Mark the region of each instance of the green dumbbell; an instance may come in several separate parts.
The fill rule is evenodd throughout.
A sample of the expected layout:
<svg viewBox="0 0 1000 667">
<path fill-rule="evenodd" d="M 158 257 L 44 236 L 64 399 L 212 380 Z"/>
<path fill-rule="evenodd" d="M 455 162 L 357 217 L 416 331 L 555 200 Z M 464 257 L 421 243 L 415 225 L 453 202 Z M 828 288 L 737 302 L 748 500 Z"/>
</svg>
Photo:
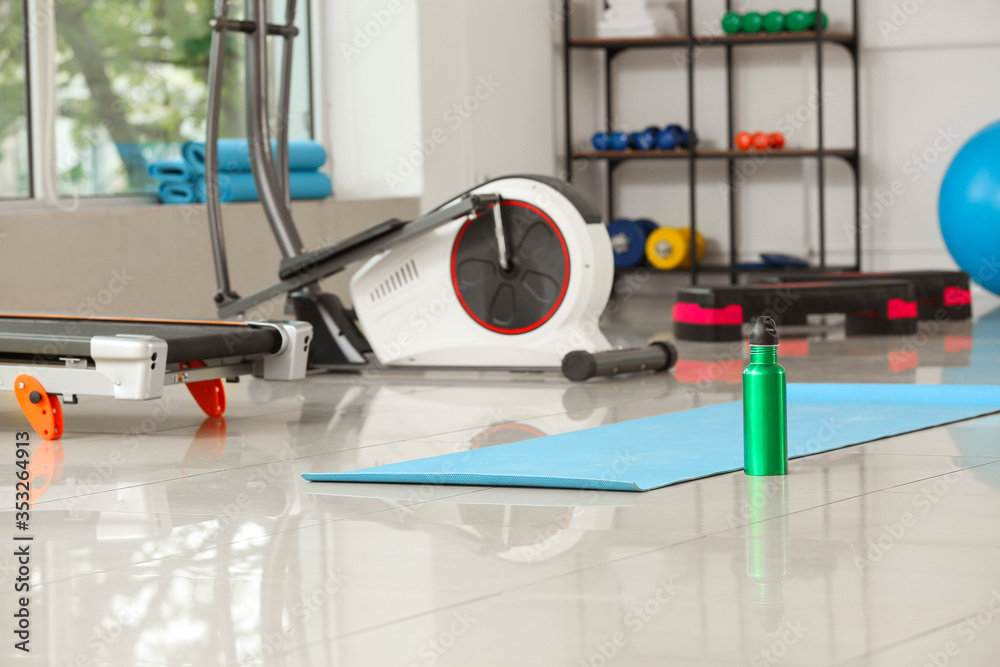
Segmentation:
<svg viewBox="0 0 1000 667">
<path fill-rule="evenodd" d="M 807 29 L 812 30 L 816 30 L 816 11 L 814 10 L 809 12 L 808 13 L 808 25 Z M 823 23 L 822 25 L 824 30 L 828 27 L 829 23 L 829 19 L 828 15 L 824 11 L 823 16 Z"/>
<path fill-rule="evenodd" d="M 781 32 L 785 27 L 785 17 L 783 13 L 778 11 L 773 11 L 765 14 L 763 21 L 763 27 L 766 32 L 773 33 Z"/>
<path fill-rule="evenodd" d="M 758 12 L 749 12 L 743 16 L 741 24 L 743 32 L 750 34 L 754 34 L 760 32 L 763 26 L 763 16 Z"/>
<path fill-rule="evenodd" d="M 727 34 L 736 34 L 741 30 L 742 24 L 742 18 L 739 13 L 732 12 L 728 12 L 722 17 L 721 24 L 722 30 Z"/>
<path fill-rule="evenodd" d="M 807 30 L 809 27 L 809 17 L 806 12 L 799 10 L 795 10 L 788 13 L 785 18 L 785 26 L 788 31 L 793 32 L 799 32 Z"/>
</svg>

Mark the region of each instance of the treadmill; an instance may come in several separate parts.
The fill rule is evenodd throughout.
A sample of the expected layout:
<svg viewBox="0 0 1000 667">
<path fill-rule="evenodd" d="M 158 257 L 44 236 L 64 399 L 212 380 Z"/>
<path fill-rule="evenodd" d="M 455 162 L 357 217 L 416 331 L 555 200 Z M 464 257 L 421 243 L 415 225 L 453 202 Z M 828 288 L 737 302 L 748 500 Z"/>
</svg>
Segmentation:
<svg viewBox="0 0 1000 667">
<path fill-rule="evenodd" d="M 304 378 L 313 330 L 310 324 L 299 321 L 283 322 L 277 321 L 241 322 L 68 316 L 64 315 L 0 314 L 0 390 L 14 391 L 20 407 L 37 434 L 48 441 L 64 435 L 62 403 L 77 404 L 79 395 L 111 396 L 123 400 L 150 400 L 162 397 L 164 386 L 185 384 L 200 407 L 208 416 L 221 416 L 225 410 L 225 393 L 222 381 L 250 373 L 268 380 L 292 380 Z"/>
</svg>

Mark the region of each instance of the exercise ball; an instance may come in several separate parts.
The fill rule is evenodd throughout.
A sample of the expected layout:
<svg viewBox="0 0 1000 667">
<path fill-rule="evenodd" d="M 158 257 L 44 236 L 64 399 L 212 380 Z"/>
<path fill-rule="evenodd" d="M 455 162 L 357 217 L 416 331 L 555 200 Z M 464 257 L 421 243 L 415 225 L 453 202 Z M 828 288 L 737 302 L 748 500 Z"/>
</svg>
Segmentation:
<svg viewBox="0 0 1000 667">
<path fill-rule="evenodd" d="M 941 187 L 939 202 L 939 217 L 942 234 L 946 245 L 955 262 L 976 282 L 1000 296 L 1000 203 L 1000 121 L 985 128 L 972 137 L 960 150 L 949 165 Z"/>
</svg>

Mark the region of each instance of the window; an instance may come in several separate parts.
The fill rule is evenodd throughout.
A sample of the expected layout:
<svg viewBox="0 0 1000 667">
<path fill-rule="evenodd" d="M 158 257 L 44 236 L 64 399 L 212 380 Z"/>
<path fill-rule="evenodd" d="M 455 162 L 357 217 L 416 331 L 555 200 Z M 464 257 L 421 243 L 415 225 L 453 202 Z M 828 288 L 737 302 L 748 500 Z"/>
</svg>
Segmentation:
<svg viewBox="0 0 1000 667">
<path fill-rule="evenodd" d="M 0 14 L 5 25 L 40 26 L 29 35 L 40 63 L 36 99 L 31 99 L 31 121 L 37 123 L 38 145 L 32 145 L 28 138 L 22 62 L 20 98 L 6 91 L 17 86 L 17 68 L 4 64 L 0 69 L 1 103 L 0 129 L 0 182 L 6 184 L 15 172 L 24 181 L 19 196 L 30 196 L 27 155 L 46 155 L 39 185 L 40 197 L 64 198 L 153 194 L 157 187 L 146 171 L 152 161 L 180 156 L 180 145 L 187 140 L 204 141 L 209 53 L 212 33 L 208 25 L 214 3 L 203 0 L 65 0 L 29 3 L 38 16 L 24 15 L 21 0 L 0 0 Z M 291 138 L 312 138 L 309 48 L 309 1 L 299 0 L 296 21 L 300 31 L 296 44 L 289 133 Z M 245 137 L 243 66 L 244 35 L 229 35 L 220 127 L 222 137 Z M 281 41 L 271 38 L 269 54 L 274 75 L 280 72 Z M 0 58 L 24 56 L 5 40 Z M 271 15 L 278 21 L 284 18 L 284 1 L 275 0 Z M 230 17 L 242 18 L 242 1 L 233 2 Z M 14 106 L 20 115 L 9 113 Z"/>
<path fill-rule="evenodd" d="M 0 199 L 27 197 L 31 195 L 31 187 L 29 153 L 29 140 L 30 128 L 28 120 L 26 62 L 25 56 L 24 9 L 24 0 L 0 0 L 0 26 L 4 26 L 0 34 Z"/>
</svg>

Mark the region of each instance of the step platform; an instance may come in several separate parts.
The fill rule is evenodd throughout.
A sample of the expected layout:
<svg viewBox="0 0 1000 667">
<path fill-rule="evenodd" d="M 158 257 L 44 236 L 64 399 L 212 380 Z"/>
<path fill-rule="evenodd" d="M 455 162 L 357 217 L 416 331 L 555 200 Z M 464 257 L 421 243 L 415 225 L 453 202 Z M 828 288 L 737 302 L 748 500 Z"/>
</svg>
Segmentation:
<svg viewBox="0 0 1000 667">
<path fill-rule="evenodd" d="M 743 338 L 742 325 L 765 315 L 772 317 L 779 325 L 804 324 L 808 315 L 831 314 L 845 314 L 847 335 L 904 335 L 917 333 L 918 307 L 914 281 L 898 279 L 861 279 L 730 286 L 698 286 L 679 289 L 673 311 L 674 333 L 679 340 L 706 341 L 737 341 Z"/>
<path fill-rule="evenodd" d="M 911 337 L 847 338 L 833 341 L 824 337 L 808 338 L 782 337 L 778 350 L 779 361 L 790 377 L 799 377 L 820 365 L 824 367 L 825 379 L 831 382 L 850 382 L 862 377 L 867 381 L 884 384 L 915 383 L 917 367 L 932 368 L 964 368 L 970 366 L 973 346 L 971 322 L 949 324 L 947 331 L 920 323 L 917 335 Z M 682 384 L 704 387 L 741 384 L 748 357 L 743 344 L 722 347 L 712 344 L 701 345 L 693 343 L 684 348 L 684 358 L 677 361 L 673 370 L 673 377 Z"/>
<path fill-rule="evenodd" d="M 915 271 L 883 272 L 837 272 L 805 274 L 793 271 L 766 278 L 764 282 L 794 283 L 808 281 L 833 281 L 881 279 L 894 279 L 911 281 L 914 285 L 918 309 L 918 319 L 922 321 L 959 321 L 971 319 L 971 296 L 969 276 L 964 271 L 942 270 L 919 270 Z"/>
</svg>

